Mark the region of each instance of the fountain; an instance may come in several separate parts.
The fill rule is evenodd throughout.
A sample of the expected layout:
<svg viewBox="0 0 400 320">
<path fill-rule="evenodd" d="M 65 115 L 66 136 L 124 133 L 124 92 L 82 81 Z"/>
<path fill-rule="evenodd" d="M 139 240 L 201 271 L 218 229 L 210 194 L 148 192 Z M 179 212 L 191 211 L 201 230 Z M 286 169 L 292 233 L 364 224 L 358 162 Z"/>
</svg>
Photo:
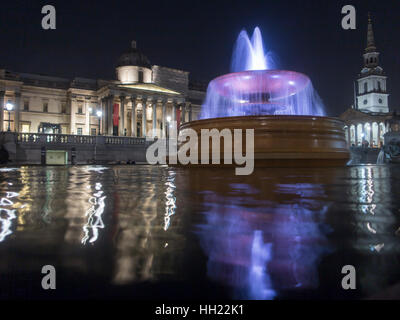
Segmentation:
<svg viewBox="0 0 400 320">
<path fill-rule="evenodd" d="M 210 82 L 207 91 L 207 95 L 203 104 L 199 120 L 186 123 L 181 126 L 181 131 L 188 128 L 194 129 L 198 133 L 203 129 L 243 129 L 254 129 L 254 159 L 257 166 L 330 166 L 343 165 L 348 161 L 349 155 L 343 128 L 345 124 L 338 119 L 324 116 L 324 107 L 308 76 L 298 72 L 272 69 L 273 63 L 270 53 L 265 53 L 261 33 L 257 26 L 251 39 L 245 30 L 240 33 L 235 46 L 232 59 L 231 73 L 218 77 Z"/>
</svg>

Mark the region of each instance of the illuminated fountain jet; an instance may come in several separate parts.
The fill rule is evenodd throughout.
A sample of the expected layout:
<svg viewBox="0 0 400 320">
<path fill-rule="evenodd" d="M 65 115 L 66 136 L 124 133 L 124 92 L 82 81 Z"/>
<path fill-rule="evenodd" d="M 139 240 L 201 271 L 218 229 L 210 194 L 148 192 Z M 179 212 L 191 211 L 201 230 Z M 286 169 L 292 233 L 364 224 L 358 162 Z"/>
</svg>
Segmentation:
<svg viewBox="0 0 400 320">
<path fill-rule="evenodd" d="M 273 65 L 270 53 L 265 54 L 261 33 L 257 26 L 254 31 L 251 41 L 246 31 L 242 31 L 239 35 L 233 52 L 231 68 L 232 73 L 221 76 L 211 81 L 208 87 L 206 100 L 202 107 L 201 119 L 211 118 L 253 115 L 307 115 L 322 116 L 324 108 L 321 100 L 314 89 L 310 80 L 306 75 L 294 71 L 270 70 Z"/>
</svg>

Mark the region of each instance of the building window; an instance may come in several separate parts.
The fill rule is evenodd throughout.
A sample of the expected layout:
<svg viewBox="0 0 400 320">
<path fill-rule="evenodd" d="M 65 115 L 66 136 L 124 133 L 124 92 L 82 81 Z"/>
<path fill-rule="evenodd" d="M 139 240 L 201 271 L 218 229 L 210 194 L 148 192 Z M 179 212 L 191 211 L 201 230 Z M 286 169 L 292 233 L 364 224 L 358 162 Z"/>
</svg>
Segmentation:
<svg viewBox="0 0 400 320">
<path fill-rule="evenodd" d="M 382 100 L 382 99 L 379 99 L 378 101 L 381 105 L 383 101 Z"/>
<path fill-rule="evenodd" d="M 96 128 L 91 128 L 91 135 L 96 135 Z"/>
<path fill-rule="evenodd" d="M 65 114 L 66 112 L 66 103 L 61 103 L 61 113 Z"/>
<path fill-rule="evenodd" d="M 378 90 L 381 91 L 382 91 L 381 87 L 381 83 L 382 82 L 378 81 Z"/>
<path fill-rule="evenodd" d="M 77 135 L 82 135 L 83 131 L 82 128 L 77 128 Z"/>
<path fill-rule="evenodd" d="M 368 87 L 367 83 L 364 83 L 364 92 L 367 92 L 368 91 Z"/>
<path fill-rule="evenodd" d="M 26 111 L 30 110 L 29 109 L 29 100 L 24 100 L 23 110 Z"/>
<path fill-rule="evenodd" d="M 143 72 L 141 69 L 138 73 L 138 81 L 139 83 L 143 83 Z"/>
<path fill-rule="evenodd" d="M 21 127 L 21 131 L 24 133 L 29 133 L 30 131 L 30 125 L 28 124 L 22 124 Z"/>
<path fill-rule="evenodd" d="M 366 105 L 368 101 L 366 99 L 363 101 L 364 105 Z"/>
<path fill-rule="evenodd" d="M 83 114 L 83 108 L 82 104 L 79 104 L 78 107 L 78 114 Z"/>
<path fill-rule="evenodd" d="M 43 112 L 48 112 L 48 102 L 44 102 L 43 105 Z"/>
</svg>

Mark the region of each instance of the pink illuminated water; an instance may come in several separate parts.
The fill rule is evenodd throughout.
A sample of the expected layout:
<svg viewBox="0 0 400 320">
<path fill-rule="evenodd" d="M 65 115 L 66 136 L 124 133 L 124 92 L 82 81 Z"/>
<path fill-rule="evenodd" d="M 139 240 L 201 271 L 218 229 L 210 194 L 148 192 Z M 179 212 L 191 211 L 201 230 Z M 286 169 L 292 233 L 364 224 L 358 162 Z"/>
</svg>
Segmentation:
<svg viewBox="0 0 400 320">
<path fill-rule="evenodd" d="M 314 89 L 310 80 L 306 75 L 292 71 L 278 70 L 272 70 L 273 64 L 270 53 L 265 53 L 264 47 L 260 30 L 256 26 L 251 39 L 245 30 L 241 31 L 236 42 L 232 58 L 231 73 L 218 77 L 211 81 L 208 87 L 206 99 L 203 104 L 200 118 L 204 119 L 209 118 L 255 115 L 305 115 L 324 116 L 324 107 L 322 101 Z"/>
</svg>

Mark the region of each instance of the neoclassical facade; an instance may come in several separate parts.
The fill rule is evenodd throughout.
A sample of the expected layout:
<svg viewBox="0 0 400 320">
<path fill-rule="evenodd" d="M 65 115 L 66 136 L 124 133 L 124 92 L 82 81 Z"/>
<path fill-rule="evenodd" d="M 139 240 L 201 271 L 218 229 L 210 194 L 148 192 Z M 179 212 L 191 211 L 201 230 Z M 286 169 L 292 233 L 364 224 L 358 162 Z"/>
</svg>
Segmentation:
<svg viewBox="0 0 400 320">
<path fill-rule="evenodd" d="M 379 64 L 379 53 L 375 45 L 374 35 L 372 25 L 370 16 L 368 20 L 367 41 L 367 46 L 363 55 L 363 67 L 358 77 L 354 92 L 354 105 L 339 117 L 346 122 L 346 135 L 349 146 L 356 146 L 381 147 L 384 142 L 384 134 L 391 130 L 390 120 L 395 115 L 389 111 L 388 95 L 386 84 L 387 77 L 385 75 L 383 69 Z"/>
<path fill-rule="evenodd" d="M 189 72 L 155 65 L 151 65 L 147 57 L 136 48 L 136 42 L 132 41 L 130 49 L 119 57 L 116 67 L 116 80 L 109 80 L 77 78 L 72 80 L 63 78 L 33 74 L 12 72 L 4 69 L 0 70 L 0 131 L 59 133 L 81 135 L 107 135 L 141 137 L 149 136 L 153 128 L 160 130 L 159 134 L 165 135 L 167 120 L 174 121 L 181 123 L 197 119 L 205 92 L 205 86 L 201 84 L 195 84 L 189 83 Z"/>
</svg>

